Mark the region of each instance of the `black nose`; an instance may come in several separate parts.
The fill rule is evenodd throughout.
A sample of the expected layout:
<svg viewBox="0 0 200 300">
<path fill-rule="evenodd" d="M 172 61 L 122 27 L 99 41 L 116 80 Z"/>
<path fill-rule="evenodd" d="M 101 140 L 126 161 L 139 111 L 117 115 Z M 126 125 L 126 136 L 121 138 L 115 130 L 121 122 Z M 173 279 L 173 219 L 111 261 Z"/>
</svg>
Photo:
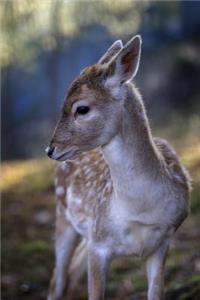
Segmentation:
<svg viewBox="0 0 200 300">
<path fill-rule="evenodd" d="M 47 147 L 45 150 L 46 153 L 50 158 L 53 153 L 55 149 L 55 147 Z"/>
</svg>

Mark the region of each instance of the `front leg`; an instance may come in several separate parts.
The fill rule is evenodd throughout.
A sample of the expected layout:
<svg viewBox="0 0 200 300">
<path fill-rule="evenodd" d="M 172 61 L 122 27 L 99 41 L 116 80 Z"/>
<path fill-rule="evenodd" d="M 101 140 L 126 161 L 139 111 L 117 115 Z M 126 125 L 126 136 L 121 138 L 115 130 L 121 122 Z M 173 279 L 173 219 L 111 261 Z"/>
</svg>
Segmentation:
<svg viewBox="0 0 200 300">
<path fill-rule="evenodd" d="M 103 300 L 104 298 L 106 281 L 107 271 L 109 263 L 109 258 L 108 251 L 105 249 L 101 248 L 97 246 L 90 245 L 88 253 L 88 284 L 89 300 Z"/>
<path fill-rule="evenodd" d="M 163 300 L 164 298 L 164 267 L 167 254 L 169 246 L 169 240 L 165 240 L 155 252 L 148 258 L 147 263 L 147 268 L 148 288 L 148 300 Z"/>
<path fill-rule="evenodd" d="M 80 238 L 79 236 L 71 224 L 66 219 L 65 212 L 65 208 L 59 201 L 57 204 L 56 226 L 55 243 L 55 258 L 56 258 L 54 271 L 53 276 L 51 280 L 49 292 L 47 300 L 59 300 L 63 299 L 64 294 L 67 289 L 69 273 L 68 273 L 72 258 L 75 250 L 79 242 Z"/>
</svg>

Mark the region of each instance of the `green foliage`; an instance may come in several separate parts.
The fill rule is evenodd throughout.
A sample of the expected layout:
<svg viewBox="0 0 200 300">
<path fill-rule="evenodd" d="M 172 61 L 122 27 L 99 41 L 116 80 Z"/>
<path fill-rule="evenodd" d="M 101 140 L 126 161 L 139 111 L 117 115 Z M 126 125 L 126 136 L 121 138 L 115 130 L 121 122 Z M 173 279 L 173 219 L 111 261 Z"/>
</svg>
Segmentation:
<svg viewBox="0 0 200 300">
<path fill-rule="evenodd" d="M 171 299 L 188 300 L 197 300 L 199 299 L 200 291 L 200 283 L 199 285 L 200 279 L 200 275 L 197 274 L 186 280 L 182 282 L 176 283 L 174 283 L 173 288 L 172 287 L 168 293 L 168 295 L 167 299 Z"/>
<path fill-rule="evenodd" d="M 193 186 L 193 189 L 191 201 L 191 212 L 196 214 L 200 212 L 200 182 L 195 182 Z"/>
<path fill-rule="evenodd" d="M 11 164 L 3 163 L 2 167 L 4 174 L 2 178 L 0 186 L 3 192 L 6 191 L 13 191 L 17 186 L 17 194 L 34 194 L 41 191 L 49 188 L 53 186 L 52 176 L 54 172 L 54 164 L 46 160 L 42 159 L 35 160 L 11 162 Z"/>
<path fill-rule="evenodd" d="M 22 245 L 21 250 L 23 253 L 23 255 L 25 255 L 33 257 L 33 255 L 37 254 L 41 255 L 46 254 L 46 253 L 49 249 L 49 247 L 48 243 L 42 240 L 37 240 L 35 241 L 31 241 Z"/>
</svg>

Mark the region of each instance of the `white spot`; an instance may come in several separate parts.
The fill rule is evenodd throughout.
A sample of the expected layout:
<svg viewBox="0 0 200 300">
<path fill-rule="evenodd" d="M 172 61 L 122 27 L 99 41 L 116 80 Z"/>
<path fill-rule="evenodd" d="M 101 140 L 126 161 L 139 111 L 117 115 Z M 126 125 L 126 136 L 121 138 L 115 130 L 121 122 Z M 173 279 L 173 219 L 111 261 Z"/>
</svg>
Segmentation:
<svg viewBox="0 0 200 300">
<path fill-rule="evenodd" d="M 83 166 L 83 171 L 84 171 L 88 170 L 88 166 L 86 165 Z"/>
<path fill-rule="evenodd" d="M 78 197 L 75 197 L 74 200 L 75 203 L 79 205 L 82 203 L 82 199 Z"/>
<path fill-rule="evenodd" d="M 84 172 L 85 176 L 89 176 L 91 172 L 91 170 L 87 167 L 85 171 L 84 169 Z"/>
<path fill-rule="evenodd" d="M 105 247 L 101 246 L 103 247 L 99 247 L 97 251 L 98 251 L 98 252 L 102 257 L 106 257 L 108 254 L 109 250 L 108 249 L 110 248 L 103 246 Z"/>
<path fill-rule="evenodd" d="M 61 186 L 58 186 L 56 189 L 56 195 L 59 196 L 63 196 L 65 193 L 65 188 Z"/>
<path fill-rule="evenodd" d="M 48 224 L 50 222 L 51 218 L 51 216 L 48 211 L 42 211 L 38 212 L 36 215 L 35 213 L 34 220 L 35 222 L 41 225 Z"/>
<path fill-rule="evenodd" d="M 86 163 L 87 163 L 91 160 L 87 157 L 88 156 L 84 157 L 83 161 Z"/>
<path fill-rule="evenodd" d="M 88 189 L 91 185 L 91 182 L 89 181 L 87 181 L 85 185 Z"/>
<path fill-rule="evenodd" d="M 123 85 L 121 87 L 120 84 L 121 79 L 120 72 L 120 67 L 119 69 L 119 73 L 118 73 L 107 79 L 106 78 L 105 86 L 109 88 L 113 96 L 114 97 L 119 100 L 123 100 L 125 95 Z"/>
<path fill-rule="evenodd" d="M 98 186 L 97 189 L 97 193 L 101 193 L 102 189 L 102 186 Z"/>
<path fill-rule="evenodd" d="M 99 177 L 99 178 L 101 182 L 104 178 L 106 176 L 102 173 Z"/>
<path fill-rule="evenodd" d="M 76 176 L 80 174 L 80 169 L 78 167 L 74 173 L 74 176 Z"/>
<path fill-rule="evenodd" d="M 96 253 L 97 253 L 100 259 L 105 259 L 109 254 L 110 247 L 107 243 L 107 246 L 104 242 L 103 246 L 102 244 L 96 244 L 93 246 L 91 242 L 91 246 L 88 246 Z M 97 220 L 93 220 L 93 231 L 95 227 L 95 221 Z"/>
<path fill-rule="evenodd" d="M 106 85 L 109 85 L 107 86 L 114 88 L 112 87 L 118 86 L 118 90 L 120 88 L 118 84 L 120 81 L 120 76 L 117 74 L 116 74 L 112 76 L 107 79 L 106 80 Z"/>
<path fill-rule="evenodd" d="M 76 204 L 80 205 L 82 203 L 82 199 L 79 197 L 74 193 L 73 192 L 72 187 L 69 187 L 67 191 L 67 199 L 69 207 L 71 207 L 75 204 L 76 206 Z"/>
<path fill-rule="evenodd" d="M 105 190 L 109 192 L 109 190 L 110 192 L 112 188 L 112 184 L 111 181 L 107 181 L 105 186 Z"/>
<path fill-rule="evenodd" d="M 63 162 L 61 165 L 61 169 L 64 171 L 66 171 L 68 167 L 66 163 L 67 162 Z"/>
</svg>

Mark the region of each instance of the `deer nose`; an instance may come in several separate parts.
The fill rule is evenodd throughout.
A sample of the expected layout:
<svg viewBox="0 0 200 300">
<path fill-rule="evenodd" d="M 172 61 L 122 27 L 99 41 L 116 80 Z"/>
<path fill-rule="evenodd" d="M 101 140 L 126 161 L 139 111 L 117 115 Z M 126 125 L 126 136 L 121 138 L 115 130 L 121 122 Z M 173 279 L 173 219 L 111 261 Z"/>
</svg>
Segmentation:
<svg viewBox="0 0 200 300">
<path fill-rule="evenodd" d="M 45 150 L 46 153 L 50 158 L 53 153 L 55 149 L 55 147 L 51 146 L 53 147 L 47 147 Z"/>
</svg>

